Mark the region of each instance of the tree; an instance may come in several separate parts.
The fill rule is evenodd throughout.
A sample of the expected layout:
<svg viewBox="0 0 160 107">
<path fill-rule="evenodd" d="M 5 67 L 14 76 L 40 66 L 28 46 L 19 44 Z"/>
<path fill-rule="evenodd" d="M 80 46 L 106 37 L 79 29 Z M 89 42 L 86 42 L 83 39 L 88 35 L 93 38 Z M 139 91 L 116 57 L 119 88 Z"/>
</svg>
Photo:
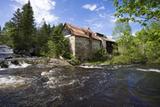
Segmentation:
<svg viewBox="0 0 160 107">
<path fill-rule="evenodd" d="M 159 60 L 159 64 L 160 62 L 160 50 L 159 52 L 160 46 L 160 29 L 159 31 L 160 27 L 160 22 L 154 22 L 152 23 L 143 29 L 141 31 L 137 32 L 136 37 L 140 42 L 141 40 L 141 46 L 142 46 L 144 47 L 141 47 L 141 51 L 142 49 L 145 57 L 146 55 L 146 57 L 148 61 L 149 62 L 153 62 L 157 60 Z"/>
<path fill-rule="evenodd" d="M 9 46 L 13 47 L 13 42 L 12 37 L 14 33 L 13 30 L 14 32 L 14 26 L 12 22 L 10 21 L 6 23 L 5 24 L 5 25 L 1 33 L 2 33 L 0 39 L 0 44 L 5 44 Z"/>
<path fill-rule="evenodd" d="M 63 29 L 63 24 L 58 24 L 60 25 L 55 26 L 52 33 L 51 38 L 50 40 L 53 42 L 49 42 L 50 46 L 49 47 L 54 47 L 51 49 L 49 48 L 49 52 L 51 50 L 54 52 L 54 57 L 58 57 L 57 58 L 61 56 L 65 57 L 66 58 L 70 58 L 71 56 L 69 49 L 69 42 L 64 36 L 62 31 Z"/>
<path fill-rule="evenodd" d="M 37 49 L 37 54 L 40 55 L 45 55 L 46 54 L 48 50 L 48 46 L 46 45 L 48 45 L 48 41 L 51 37 L 51 33 L 52 27 L 51 29 L 50 24 L 46 24 L 46 23 L 44 20 L 42 27 L 39 27 L 41 28 L 37 30 L 37 44 L 36 42 L 37 46 L 36 45 Z"/>
<path fill-rule="evenodd" d="M 20 9 L 18 7 L 17 11 L 12 15 L 14 15 L 12 19 L 11 20 L 12 26 L 13 24 L 12 29 L 12 36 L 15 49 L 22 49 L 22 43 L 24 42 L 21 36 L 22 36 L 23 32 L 22 31 L 22 23 L 21 25 L 22 21 L 21 23 L 22 19 L 22 14 Z"/>
<path fill-rule="evenodd" d="M 114 29 L 112 35 L 114 39 L 118 39 L 119 38 L 123 35 L 125 34 L 123 33 L 127 33 L 131 34 L 131 28 L 129 24 L 127 23 L 129 22 L 122 22 L 116 21 Z"/>
<path fill-rule="evenodd" d="M 117 59 L 121 59 L 125 58 L 126 60 L 119 62 L 131 63 L 137 62 L 146 63 L 160 63 L 160 45 L 160 23 L 158 22 L 153 22 L 155 23 L 151 23 L 140 31 L 135 34 L 137 35 L 133 36 L 129 35 L 125 33 L 119 38 L 117 42 L 119 47 L 118 49 L 119 49 L 120 56 L 116 57 L 116 60 L 113 61 L 117 62 L 116 61 L 120 61 Z"/>
<path fill-rule="evenodd" d="M 149 21 L 160 21 L 160 0 L 114 0 L 114 4 L 116 7 L 116 11 L 115 16 L 117 16 L 118 17 L 121 22 L 122 20 L 122 22 L 131 20 L 132 21 L 138 22 L 143 25 L 147 25 L 145 24 Z"/>
<path fill-rule="evenodd" d="M 62 32 L 63 26 L 63 24 L 60 24 L 56 26 L 53 31 L 52 35 L 52 39 L 56 46 L 55 45 L 55 49 L 56 55 L 55 53 L 56 57 L 60 57 L 58 56 L 63 55 L 65 46 L 64 44 L 65 40 L 64 36 Z"/>
<path fill-rule="evenodd" d="M 35 30 L 35 25 L 34 21 L 33 12 L 30 2 L 31 1 L 27 1 L 29 2 L 22 7 L 22 12 L 21 25 L 22 35 L 21 33 L 21 38 L 23 42 L 21 44 L 20 50 L 23 50 L 28 53 L 32 53 L 33 52 L 34 44 L 34 38 L 35 34 L 34 36 Z"/>
</svg>

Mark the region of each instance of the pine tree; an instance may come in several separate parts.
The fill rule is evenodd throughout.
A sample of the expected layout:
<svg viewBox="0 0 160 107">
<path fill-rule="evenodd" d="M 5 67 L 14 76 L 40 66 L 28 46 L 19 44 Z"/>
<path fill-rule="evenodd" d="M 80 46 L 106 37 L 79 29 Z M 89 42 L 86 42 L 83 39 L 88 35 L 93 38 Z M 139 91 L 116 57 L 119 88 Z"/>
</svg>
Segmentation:
<svg viewBox="0 0 160 107">
<path fill-rule="evenodd" d="M 23 33 L 22 32 L 22 27 L 21 23 L 22 19 L 22 14 L 20 9 L 18 8 L 16 12 L 14 14 L 13 19 L 12 17 L 11 21 L 14 26 L 13 25 L 13 29 L 12 33 L 13 31 L 12 36 L 13 34 L 12 38 L 13 36 L 13 41 L 15 49 L 16 50 L 18 50 L 23 49 L 22 45 L 23 41 L 22 37 L 21 37 Z"/>
<path fill-rule="evenodd" d="M 66 52 L 67 50 L 68 52 L 68 42 L 64 36 L 62 31 L 63 29 L 63 24 L 58 24 L 60 25 L 57 25 L 54 29 L 52 33 L 52 40 L 55 45 L 55 57 L 64 56 L 64 55 Z"/>
<path fill-rule="evenodd" d="M 26 52 L 24 53 L 31 53 L 33 52 L 34 42 L 34 36 L 36 35 L 33 35 L 35 30 L 35 24 L 34 22 L 33 11 L 29 0 L 28 3 L 23 6 L 22 11 L 22 17 L 21 21 L 22 31 L 22 36 L 21 38 L 23 42 L 21 45 L 22 46 L 24 51 Z"/>
<path fill-rule="evenodd" d="M 45 55 L 48 50 L 47 41 L 48 43 L 48 41 L 51 37 L 51 28 L 49 24 L 45 24 L 47 23 L 44 21 L 42 27 L 40 27 L 40 28 L 37 32 L 37 45 L 38 51 L 37 49 L 38 53 L 38 54 L 43 55 Z"/>
</svg>

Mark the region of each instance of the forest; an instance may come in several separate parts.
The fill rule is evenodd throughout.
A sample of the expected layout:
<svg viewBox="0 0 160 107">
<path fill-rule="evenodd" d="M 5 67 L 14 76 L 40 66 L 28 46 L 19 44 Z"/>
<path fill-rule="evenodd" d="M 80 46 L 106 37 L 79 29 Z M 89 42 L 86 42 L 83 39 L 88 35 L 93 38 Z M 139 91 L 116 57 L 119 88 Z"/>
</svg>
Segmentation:
<svg viewBox="0 0 160 107">
<path fill-rule="evenodd" d="M 47 24 L 44 19 L 42 25 L 37 27 L 35 22 L 34 17 L 33 11 L 31 6 L 30 1 L 21 8 L 23 9 L 19 9 L 19 7 L 16 12 L 13 14 L 13 18 L 10 21 L 6 22 L 5 26 L 0 31 L 1 32 L 0 35 L 1 35 L 0 44 L 5 44 L 13 48 L 14 49 L 14 53 L 21 55 L 30 56 L 34 56 L 53 57 L 57 57 L 62 56 L 67 57 L 68 52 L 67 49 L 68 41 L 66 40 L 61 32 L 63 28 L 63 24 L 56 25 L 58 26 Z"/>
</svg>

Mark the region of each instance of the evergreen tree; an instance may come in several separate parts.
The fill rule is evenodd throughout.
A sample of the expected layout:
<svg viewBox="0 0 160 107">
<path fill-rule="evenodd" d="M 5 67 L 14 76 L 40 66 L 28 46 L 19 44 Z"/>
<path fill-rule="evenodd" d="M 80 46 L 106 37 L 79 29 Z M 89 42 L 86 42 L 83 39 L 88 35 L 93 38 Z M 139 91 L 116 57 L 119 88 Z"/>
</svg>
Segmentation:
<svg viewBox="0 0 160 107">
<path fill-rule="evenodd" d="M 55 47 L 54 45 L 55 58 L 56 57 L 63 56 L 65 58 L 71 58 L 71 55 L 69 47 L 69 42 L 64 36 L 62 31 L 63 29 L 63 24 L 58 24 L 60 25 L 57 25 L 54 29 L 52 33 L 52 42 L 53 40 L 52 47 L 54 42 Z"/>
<path fill-rule="evenodd" d="M 63 33 L 62 34 L 63 24 L 60 24 L 56 26 L 53 31 L 52 38 L 52 39 L 56 46 L 55 45 L 55 50 L 56 54 L 55 52 L 55 57 L 58 57 L 64 54 L 65 47 L 64 42 L 65 44 L 65 39 Z"/>
<path fill-rule="evenodd" d="M 14 14 L 13 19 L 12 17 L 11 21 L 13 25 L 13 29 L 12 33 L 13 31 L 12 36 L 13 34 L 12 38 L 13 36 L 13 41 L 15 49 L 15 50 L 19 49 L 17 50 L 23 49 L 22 44 L 24 42 L 21 36 L 22 36 L 23 32 L 22 34 L 22 27 L 21 23 L 22 19 L 22 14 L 19 8 L 18 8 L 16 12 Z"/>
<path fill-rule="evenodd" d="M 33 52 L 34 44 L 34 38 L 35 40 L 34 36 L 36 35 L 33 35 L 35 31 L 35 24 L 34 22 L 33 11 L 29 0 L 28 3 L 23 6 L 22 11 L 21 27 L 22 29 L 21 28 L 22 32 L 21 38 L 23 42 L 21 45 L 23 47 L 21 48 L 20 49 L 24 48 L 23 49 L 24 51 L 28 53 L 32 53 Z"/>
<path fill-rule="evenodd" d="M 38 28 L 37 35 L 37 47 L 36 45 L 37 49 L 37 54 L 40 55 L 45 55 L 48 50 L 47 41 L 48 43 L 48 41 L 51 37 L 51 30 L 52 30 L 50 26 L 50 24 L 46 24 L 46 23 L 44 20 L 42 27 L 41 26 L 39 30 Z"/>
</svg>

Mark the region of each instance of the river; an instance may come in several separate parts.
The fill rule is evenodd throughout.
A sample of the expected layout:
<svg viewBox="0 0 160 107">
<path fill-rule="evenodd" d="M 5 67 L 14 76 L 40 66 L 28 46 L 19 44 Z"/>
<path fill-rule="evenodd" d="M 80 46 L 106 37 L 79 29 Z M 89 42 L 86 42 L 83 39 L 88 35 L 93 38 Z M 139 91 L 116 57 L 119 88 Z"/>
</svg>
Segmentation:
<svg viewBox="0 0 160 107">
<path fill-rule="evenodd" d="M 0 69 L 0 107 L 45 107 L 160 107 L 160 72 L 159 68 L 155 67 L 135 66 L 110 66 L 99 68 L 93 68 L 71 67 L 60 67 L 48 68 L 44 65 L 30 66 L 26 68 L 20 68 Z"/>
</svg>

